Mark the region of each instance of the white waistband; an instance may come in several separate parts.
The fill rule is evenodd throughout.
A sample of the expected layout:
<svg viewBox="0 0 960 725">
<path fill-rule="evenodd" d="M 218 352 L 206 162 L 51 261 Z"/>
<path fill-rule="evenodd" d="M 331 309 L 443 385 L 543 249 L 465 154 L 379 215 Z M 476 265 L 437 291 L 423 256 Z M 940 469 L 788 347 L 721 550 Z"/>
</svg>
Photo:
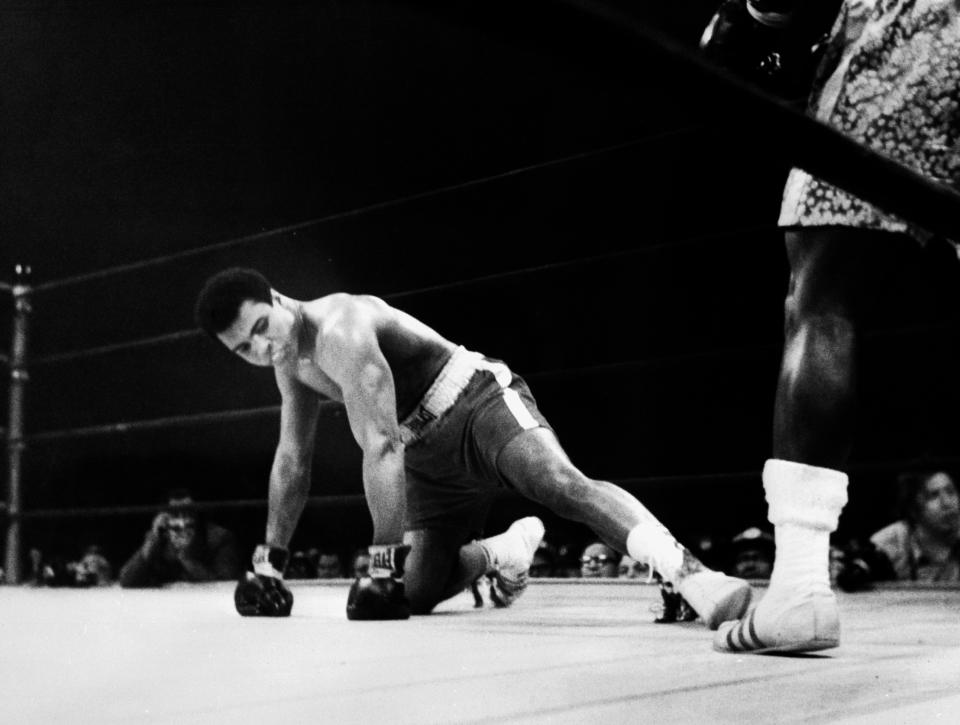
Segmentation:
<svg viewBox="0 0 960 725">
<path fill-rule="evenodd" d="M 401 440 L 408 445 L 423 436 L 430 424 L 438 419 L 453 406 L 477 370 L 487 370 L 494 373 L 499 384 L 504 388 L 510 385 L 512 375 L 505 364 L 486 361 L 481 354 L 467 350 L 460 345 L 453 353 L 419 403 L 400 425 Z"/>
</svg>

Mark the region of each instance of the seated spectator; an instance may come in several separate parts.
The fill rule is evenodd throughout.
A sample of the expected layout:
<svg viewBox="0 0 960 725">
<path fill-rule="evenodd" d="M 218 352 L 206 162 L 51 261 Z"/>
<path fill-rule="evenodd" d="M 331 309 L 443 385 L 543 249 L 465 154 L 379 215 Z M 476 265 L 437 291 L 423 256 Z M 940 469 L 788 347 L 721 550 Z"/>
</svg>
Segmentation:
<svg viewBox="0 0 960 725">
<path fill-rule="evenodd" d="M 31 547 L 29 551 L 30 567 L 29 572 L 25 581 L 39 587 L 42 583 L 43 563 L 43 556 L 41 550 L 35 547 Z"/>
<path fill-rule="evenodd" d="M 555 547 L 543 540 L 535 551 L 528 575 L 533 578 L 546 578 L 556 576 L 555 569 L 557 557 L 557 553 Z"/>
<path fill-rule="evenodd" d="M 730 548 L 730 557 L 731 561 L 729 573 L 734 576 L 749 579 L 769 579 L 772 571 L 775 555 L 775 540 L 773 535 L 756 527 L 750 527 L 732 538 Z"/>
<path fill-rule="evenodd" d="M 695 557 L 699 559 L 705 566 L 717 569 L 722 569 L 724 565 L 722 547 L 718 546 L 713 536 L 708 534 L 702 534 L 693 541 L 691 550 Z"/>
<path fill-rule="evenodd" d="M 331 550 L 317 551 L 317 576 L 321 579 L 327 579 L 344 578 L 343 564 L 339 553 Z"/>
<path fill-rule="evenodd" d="M 75 563 L 58 553 L 42 557 L 40 561 L 39 575 L 36 581 L 39 586 L 56 587 L 66 587 L 75 585 L 75 578 L 74 571 Z"/>
<path fill-rule="evenodd" d="M 174 582 L 198 582 L 238 579 L 243 569 L 235 536 L 225 528 L 207 520 L 201 513 L 194 510 L 192 497 L 187 491 L 179 490 L 171 493 L 167 507 L 155 516 L 142 545 L 120 569 L 119 580 L 122 587 L 152 587 Z"/>
<path fill-rule="evenodd" d="M 557 551 L 557 556 L 554 569 L 555 576 L 559 578 L 580 578 L 581 574 L 581 556 L 577 553 L 580 551 L 580 547 L 567 543 L 563 543 L 558 546 Z"/>
<path fill-rule="evenodd" d="M 354 578 L 369 576 L 370 558 L 368 549 L 364 547 L 355 551 L 351 559 L 350 570 L 350 576 Z"/>
<path fill-rule="evenodd" d="M 836 544 L 831 543 L 829 551 L 829 575 L 831 586 L 835 586 L 839 585 L 839 578 L 844 567 L 845 552 L 845 548 Z"/>
<path fill-rule="evenodd" d="M 288 565 L 285 574 L 285 578 L 290 579 L 316 579 L 318 574 L 317 569 L 317 559 L 318 553 L 316 549 L 312 549 L 308 551 L 297 550 L 291 553 Z"/>
<path fill-rule="evenodd" d="M 588 578 L 616 578 L 618 574 L 618 567 L 621 556 L 612 548 L 603 542 L 595 542 L 590 544 L 585 548 L 581 557 L 581 577 Z"/>
<path fill-rule="evenodd" d="M 617 577 L 623 579 L 649 579 L 651 573 L 649 567 L 645 564 L 637 561 L 627 555 L 623 555 L 620 559 Z"/>
<path fill-rule="evenodd" d="M 900 519 L 878 531 L 870 537 L 871 544 L 888 559 L 895 579 L 925 582 L 960 582 L 960 498 L 953 478 L 945 471 L 927 471 L 903 474 L 898 480 L 899 491 L 898 504 Z M 873 580 L 884 578 L 874 573 Z"/>
<path fill-rule="evenodd" d="M 74 579 L 74 585 L 80 587 L 107 586 L 112 583 L 112 566 L 103 553 L 102 549 L 97 545 L 90 545 L 85 550 L 83 555 L 72 567 Z"/>
</svg>

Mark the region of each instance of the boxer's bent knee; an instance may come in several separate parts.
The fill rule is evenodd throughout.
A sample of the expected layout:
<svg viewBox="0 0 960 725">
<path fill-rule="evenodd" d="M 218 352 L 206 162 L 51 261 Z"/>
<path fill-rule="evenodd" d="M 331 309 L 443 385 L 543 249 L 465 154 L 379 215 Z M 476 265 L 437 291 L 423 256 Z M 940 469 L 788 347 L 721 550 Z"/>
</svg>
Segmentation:
<svg viewBox="0 0 960 725">
<path fill-rule="evenodd" d="M 418 529 L 405 533 L 404 541 L 412 546 L 411 553 L 407 559 L 404 580 L 405 590 L 412 614 L 428 614 L 449 595 L 450 581 L 456 569 L 460 545 L 469 538 L 466 533 L 458 530 L 428 529 Z"/>
<path fill-rule="evenodd" d="M 417 573 L 408 571 L 405 576 L 404 581 L 405 590 L 411 613 L 417 615 L 429 614 L 442 600 L 444 589 L 443 583 L 438 581 L 431 581 L 430 578 Z"/>
</svg>

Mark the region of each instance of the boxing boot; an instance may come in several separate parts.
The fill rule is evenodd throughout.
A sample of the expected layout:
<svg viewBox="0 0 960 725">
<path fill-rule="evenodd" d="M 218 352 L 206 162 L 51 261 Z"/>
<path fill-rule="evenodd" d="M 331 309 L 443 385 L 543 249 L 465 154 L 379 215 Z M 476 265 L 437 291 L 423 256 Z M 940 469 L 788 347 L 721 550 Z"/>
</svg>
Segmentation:
<svg viewBox="0 0 960 725">
<path fill-rule="evenodd" d="M 710 629 L 717 629 L 722 622 L 739 618 L 746 612 L 752 598 L 752 590 L 748 582 L 710 569 L 704 565 L 687 549 L 680 544 L 651 514 L 648 520 L 642 522 L 633 528 L 627 538 L 627 553 L 636 560 L 645 562 L 687 602 Z"/>
<path fill-rule="evenodd" d="M 724 623 L 714 637 L 714 649 L 725 652 L 810 652 L 838 646 L 840 634 L 839 612 L 835 595 L 831 589 L 829 575 L 829 534 L 836 529 L 840 513 L 847 500 L 847 476 L 839 471 L 782 460 L 768 460 L 763 471 L 763 480 L 768 506 L 768 518 L 775 525 L 776 557 L 769 587 L 758 605 L 740 621 Z"/>
<path fill-rule="evenodd" d="M 488 573 L 490 577 L 490 597 L 496 607 L 508 607 L 527 589 L 529 569 L 538 546 L 543 538 L 545 529 L 541 520 L 536 517 L 527 517 L 516 521 L 505 532 L 478 542 L 485 553 L 488 563 Z"/>
</svg>

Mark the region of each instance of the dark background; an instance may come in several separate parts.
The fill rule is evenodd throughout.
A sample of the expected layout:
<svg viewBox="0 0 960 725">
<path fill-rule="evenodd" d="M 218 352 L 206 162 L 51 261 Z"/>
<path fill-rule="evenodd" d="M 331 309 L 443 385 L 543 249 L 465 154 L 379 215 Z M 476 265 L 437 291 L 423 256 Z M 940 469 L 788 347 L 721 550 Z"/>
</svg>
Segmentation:
<svg viewBox="0 0 960 725">
<path fill-rule="evenodd" d="M 0 2 L 0 270 L 25 262 L 32 269 L 31 380 L 27 392 L 25 510 L 158 503 L 170 487 L 187 486 L 202 500 L 262 499 L 278 426 L 275 414 L 66 437 L 61 430 L 277 405 L 271 372 L 248 367 L 191 331 L 193 298 L 206 275 L 233 264 L 256 266 L 291 297 L 312 298 L 335 290 L 379 294 L 469 348 L 505 359 L 526 378 L 574 461 L 592 476 L 622 480 L 680 535 L 727 537 L 766 518 L 758 472 L 768 453 L 787 269 L 776 221 L 787 162 L 778 148 L 755 148 L 710 119 L 723 94 L 687 84 L 662 54 L 632 43 L 556 2 L 201 1 L 20 2 Z M 942 247 L 927 249 L 891 285 L 864 349 L 861 422 L 853 464 L 853 499 L 840 524 L 848 535 L 871 531 L 892 518 L 892 480 L 907 460 L 953 457 L 956 439 L 956 263 Z M 117 564 L 138 545 L 149 514 L 26 520 L 24 544 L 73 556 L 87 543 L 100 542 Z M 323 415 L 313 494 L 360 494 L 359 454 L 338 407 Z M 615 3 L 691 50 L 717 2 L 686 0 L 674 3 Z M 365 544 L 370 522 L 361 505 L 310 508 L 293 544 Z M 548 538 L 581 540 L 590 535 L 526 503 L 506 498 L 494 511 L 491 531 L 528 510 L 547 516 Z M 213 514 L 252 546 L 262 535 L 264 508 L 243 508 Z M 10 340 L 9 301 L 5 303 L 1 341 Z"/>
</svg>

